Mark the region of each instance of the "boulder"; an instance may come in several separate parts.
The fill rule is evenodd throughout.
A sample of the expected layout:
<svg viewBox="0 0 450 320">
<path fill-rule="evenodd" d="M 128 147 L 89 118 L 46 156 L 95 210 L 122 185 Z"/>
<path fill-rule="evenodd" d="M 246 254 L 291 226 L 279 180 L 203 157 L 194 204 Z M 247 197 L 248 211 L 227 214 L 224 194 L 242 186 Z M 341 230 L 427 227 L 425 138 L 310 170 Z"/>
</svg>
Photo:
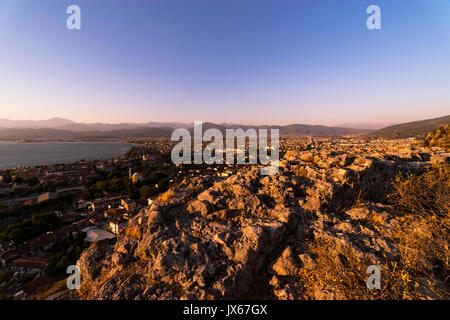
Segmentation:
<svg viewBox="0 0 450 320">
<path fill-rule="evenodd" d="M 295 256 L 292 251 L 291 247 L 287 247 L 283 252 L 280 257 L 276 260 L 272 267 L 271 271 L 275 274 L 281 276 L 294 276 L 298 274 L 299 268 L 298 262 L 296 260 Z"/>
</svg>

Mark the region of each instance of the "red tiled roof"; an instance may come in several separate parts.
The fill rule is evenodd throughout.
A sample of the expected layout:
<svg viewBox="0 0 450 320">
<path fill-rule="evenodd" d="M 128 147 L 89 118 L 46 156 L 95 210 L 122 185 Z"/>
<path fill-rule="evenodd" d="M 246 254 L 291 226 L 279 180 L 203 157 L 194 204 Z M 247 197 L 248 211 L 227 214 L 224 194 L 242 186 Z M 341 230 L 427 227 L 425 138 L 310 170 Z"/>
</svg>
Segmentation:
<svg viewBox="0 0 450 320">
<path fill-rule="evenodd" d="M 105 214 L 109 216 L 111 215 L 112 216 L 117 216 L 122 215 L 128 212 L 127 211 L 126 209 L 115 208 L 113 209 L 109 209 L 105 211 Z"/>
<path fill-rule="evenodd" d="M 32 260 L 23 258 L 19 258 L 11 263 L 11 266 L 15 267 L 19 267 L 29 269 L 43 269 L 47 265 L 47 261 L 41 260 Z"/>
</svg>

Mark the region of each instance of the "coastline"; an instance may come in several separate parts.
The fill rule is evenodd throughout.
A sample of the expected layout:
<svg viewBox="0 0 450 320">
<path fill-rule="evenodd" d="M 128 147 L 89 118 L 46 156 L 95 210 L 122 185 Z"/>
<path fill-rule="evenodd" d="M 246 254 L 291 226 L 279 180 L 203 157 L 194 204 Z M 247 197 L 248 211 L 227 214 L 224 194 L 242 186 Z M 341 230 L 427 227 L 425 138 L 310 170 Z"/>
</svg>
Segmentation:
<svg viewBox="0 0 450 320">
<path fill-rule="evenodd" d="M 109 143 L 130 143 L 125 140 L 117 139 L 97 139 L 93 140 L 85 139 L 69 139 L 65 140 L 57 139 L 27 140 L 21 140 L 23 139 L 17 140 L 8 140 L 0 139 L 0 142 L 21 143 Z"/>
<path fill-rule="evenodd" d="M 11 170 L 17 169 L 18 166 L 23 167 L 34 168 L 45 165 L 68 164 L 76 163 L 81 160 L 90 161 L 104 161 L 113 159 L 124 156 L 135 144 L 134 143 L 115 141 L 46 141 L 34 142 L 0 141 L 0 151 L 2 146 L 6 149 L 0 157 L 0 171 Z M 15 146 L 21 149 L 16 151 Z M 31 148 L 30 150 L 27 145 Z"/>
</svg>

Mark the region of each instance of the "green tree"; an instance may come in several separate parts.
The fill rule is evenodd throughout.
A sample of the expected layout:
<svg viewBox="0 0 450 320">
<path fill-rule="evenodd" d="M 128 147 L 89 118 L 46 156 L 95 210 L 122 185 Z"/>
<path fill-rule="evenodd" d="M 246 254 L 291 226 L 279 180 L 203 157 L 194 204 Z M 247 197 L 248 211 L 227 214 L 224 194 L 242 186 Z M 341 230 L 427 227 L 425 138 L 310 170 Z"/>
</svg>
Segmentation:
<svg viewBox="0 0 450 320">
<path fill-rule="evenodd" d="M 40 182 L 38 178 L 36 177 L 32 177 L 34 178 L 31 178 L 27 180 L 26 179 L 26 183 L 33 187 L 34 186 L 39 184 Z"/>
<path fill-rule="evenodd" d="M 11 273 L 7 270 L 1 270 L 0 273 L 0 284 L 4 282 L 8 282 L 8 281 L 11 277 Z"/>
<path fill-rule="evenodd" d="M 111 191 L 115 192 L 119 192 L 123 190 L 124 188 L 124 186 L 123 179 L 119 178 L 115 178 L 110 181 L 110 187 Z"/>
<path fill-rule="evenodd" d="M 108 189 L 108 182 L 106 181 L 98 181 L 95 185 L 96 189 L 101 192 L 109 190 Z"/>
</svg>

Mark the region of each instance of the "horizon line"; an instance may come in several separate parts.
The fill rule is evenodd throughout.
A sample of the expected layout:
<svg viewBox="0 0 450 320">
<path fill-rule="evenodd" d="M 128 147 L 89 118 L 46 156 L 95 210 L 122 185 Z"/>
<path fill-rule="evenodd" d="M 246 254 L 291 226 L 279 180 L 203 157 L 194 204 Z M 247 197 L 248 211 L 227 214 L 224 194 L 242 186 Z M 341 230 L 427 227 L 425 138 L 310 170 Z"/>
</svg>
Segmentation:
<svg viewBox="0 0 450 320">
<path fill-rule="evenodd" d="M 95 121 L 97 122 L 92 122 L 76 121 L 71 119 L 58 116 L 36 120 L 30 119 L 14 119 L 3 117 L 0 118 L 0 120 L 23 122 L 41 122 L 53 120 L 63 120 L 72 122 L 73 124 L 90 125 L 100 124 L 105 125 L 112 125 L 131 124 L 135 125 L 153 123 L 161 124 L 168 123 L 178 123 L 188 125 L 193 125 L 194 121 L 200 121 L 203 123 L 210 123 L 218 125 L 234 125 L 257 126 L 278 126 L 301 125 L 336 127 L 342 127 L 351 128 L 350 125 L 384 125 L 388 126 L 393 125 L 435 119 L 450 116 L 450 114 L 446 114 L 441 116 L 427 118 L 423 119 L 424 118 L 408 121 L 366 121 L 348 121 L 331 124 L 304 122 L 293 122 L 282 124 L 274 123 L 276 124 L 258 123 L 260 124 L 243 122 L 222 122 L 197 120 L 187 121 L 180 121 L 176 120 L 166 121 L 159 121 L 155 120 L 141 121 L 105 122 Z M 62 127 L 66 125 L 64 124 L 53 128 Z M 22 125 L 21 128 L 25 128 Z"/>
</svg>

